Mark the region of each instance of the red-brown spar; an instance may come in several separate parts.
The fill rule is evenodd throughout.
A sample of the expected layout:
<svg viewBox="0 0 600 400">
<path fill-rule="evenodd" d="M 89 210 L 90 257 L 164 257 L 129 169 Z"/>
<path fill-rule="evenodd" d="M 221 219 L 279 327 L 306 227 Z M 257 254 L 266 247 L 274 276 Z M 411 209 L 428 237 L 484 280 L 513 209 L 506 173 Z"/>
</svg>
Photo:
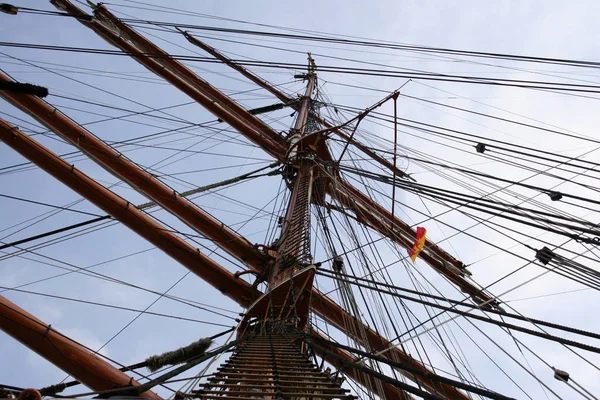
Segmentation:
<svg viewBox="0 0 600 400">
<path fill-rule="evenodd" d="M 145 171 L 99 139 L 55 108 L 42 100 L 33 96 L 10 92 L 4 92 L 0 95 L 14 105 L 32 116 L 61 137 L 74 145 L 108 171 L 129 184 L 139 192 L 161 206 L 168 210 L 193 229 L 207 236 L 225 250 L 243 262 L 258 266 L 264 264 L 266 258 L 256 250 L 250 242 L 198 207 L 183 197 L 157 179 L 151 174 Z M 9 81 L 8 77 L 0 73 L 0 81 Z"/>
<path fill-rule="evenodd" d="M 114 389 L 130 385 L 139 386 L 139 383 L 92 352 L 58 332 L 46 323 L 41 321 L 0 295 L 0 329 L 13 337 L 72 376 L 85 385 L 98 391 Z M 140 396 L 149 399 L 159 400 L 161 398 L 151 391 L 146 391 Z"/>
<path fill-rule="evenodd" d="M 116 29 L 130 35 L 127 40 L 97 20 L 79 18 L 80 22 L 93 30 L 109 43 L 121 49 L 126 52 L 151 71 L 162 77 L 203 106 L 217 117 L 227 122 L 246 137 L 263 148 L 267 153 L 277 158 L 283 155 L 282 140 L 278 133 L 199 77 L 146 40 L 141 43 L 132 44 L 128 41 L 140 37 L 135 31 L 129 29 L 123 24 L 119 24 Z M 58 0 L 52 0 L 53 5 L 74 15 L 86 15 L 83 11 L 66 1 Z M 157 55 L 154 57 L 147 57 L 148 53 Z"/>
</svg>

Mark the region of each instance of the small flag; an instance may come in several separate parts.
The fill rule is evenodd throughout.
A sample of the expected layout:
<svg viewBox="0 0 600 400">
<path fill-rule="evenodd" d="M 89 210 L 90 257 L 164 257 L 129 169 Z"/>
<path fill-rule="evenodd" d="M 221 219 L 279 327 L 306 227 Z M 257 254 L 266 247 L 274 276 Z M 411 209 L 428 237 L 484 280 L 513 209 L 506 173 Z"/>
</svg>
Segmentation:
<svg viewBox="0 0 600 400">
<path fill-rule="evenodd" d="M 411 259 L 414 264 L 417 257 L 422 250 L 425 244 L 426 238 L 426 229 L 423 227 L 417 227 L 416 234 L 416 239 L 412 247 L 408 252 Z"/>
</svg>

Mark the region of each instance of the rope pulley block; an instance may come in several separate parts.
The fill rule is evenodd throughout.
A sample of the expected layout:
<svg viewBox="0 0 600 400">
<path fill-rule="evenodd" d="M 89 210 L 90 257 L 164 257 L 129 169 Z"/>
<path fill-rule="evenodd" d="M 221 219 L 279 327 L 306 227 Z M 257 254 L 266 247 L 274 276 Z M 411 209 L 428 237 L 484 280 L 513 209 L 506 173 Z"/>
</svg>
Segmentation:
<svg viewBox="0 0 600 400">
<path fill-rule="evenodd" d="M 536 255 L 535 256 L 542 264 L 546 265 L 555 257 L 555 253 L 554 253 L 547 247 L 545 246 L 541 249 L 536 251 Z"/>
<path fill-rule="evenodd" d="M 2 12 L 11 15 L 17 15 L 18 11 L 18 9 L 17 7 L 10 4 L 4 3 L 0 3 L 0 12 Z"/>
<path fill-rule="evenodd" d="M 562 199 L 562 195 L 560 192 L 552 191 L 548 193 L 549 196 L 552 201 L 558 201 Z"/>
<path fill-rule="evenodd" d="M 568 382 L 570 376 L 568 372 L 558 369 L 554 369 L 554 378 L 560 381 L 567 382 Z"/>
<path fill-rule="evenodd" d="M 344 265 L 344 263 L 342 257 L 338 255 L 334 257 L 332 265 L 334 271 L 339 272 L 341 272 Z"/>
</svg>

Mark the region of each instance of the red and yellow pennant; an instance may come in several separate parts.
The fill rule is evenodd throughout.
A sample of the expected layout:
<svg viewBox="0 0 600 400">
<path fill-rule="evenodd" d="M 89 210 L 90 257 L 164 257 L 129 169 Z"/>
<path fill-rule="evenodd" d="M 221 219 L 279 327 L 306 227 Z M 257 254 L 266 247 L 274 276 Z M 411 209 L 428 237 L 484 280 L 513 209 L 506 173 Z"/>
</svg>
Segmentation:
<svg viewBox="0 0 600 400">
<path fill-rule="evenodd" d="M 423 227 L 417 227 L 416 234 L 416 239 L 412 247 L 408 252 L 411 259 L 414 264 L 417 257 L 424 247 L 426 239 L 426 229 Z"/>
</svg>

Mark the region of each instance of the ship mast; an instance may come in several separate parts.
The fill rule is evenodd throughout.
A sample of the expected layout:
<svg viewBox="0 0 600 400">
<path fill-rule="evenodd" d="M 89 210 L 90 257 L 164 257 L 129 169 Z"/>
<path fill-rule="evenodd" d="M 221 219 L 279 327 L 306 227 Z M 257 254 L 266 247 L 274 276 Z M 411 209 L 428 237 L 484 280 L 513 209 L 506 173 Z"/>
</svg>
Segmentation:
<svg viewBox="0 0 600 400">
<path fill-rule="evenodd" d="M 287 136 L 288 150 L 284 157 L 283 176 L 291 191 L 286 209 L 286 214 L 279 217 L 280 237 L 270 245 L 265 245 L 265 251 L 271 259 L 257 279 L 255 286 L 264 280 L 267 284 L 267 292 L 250 306 L 238 329 L 238 336 L 270 332 L 276 325 L 285 324 L 286 328 L 305 333 L 308 322 L 313 279 L 316 271 L 311 254 L 310 227 L 310 210 L 314 188 L 319 173 L 315 148 L 304 139 L 317 129 L 311 114 L 317 78 L 314 60 L 309 53 L 307 73 L 296 76 L 307 81 L 304 95 L 299 100 L 301 104 L 294 124 Z"/>
<path fill-rule="evenodd" d="M 303 138 L 311 131 L 314 126 L 313 117 L 309 114 L 313 103 L 312 95 L 315 89 L 317 78 L 313 60 L 309 53 L 308 60 L 308 72 L 301 76 L 307 80 L 306 92 L 301 99 L 301 105 L 294 126 L 290 131 L 288 138 L 290 146 L 287 155 L 285 170 L 290 179 L 292 191 L 285 216 L 282 221 L 281 228 L 281 235 L 277 243 L 277 259 L 272 268 L 269 275 L 269 289 L 273 288 L 276 284 L 289 276 L 302 265 L 312 264 L 312 259 L 310 252 L 310 207 L 315 171 L 315 151 L 303 142 Z"/>
<path fill-rule="evenodd" d="M 310 211 L 313 186 L 318 169 L 315 160 L 315 147 L 307 144 L 303 139 L 316 129 L 310 113 L 317 79 L 314 60 L 308 55 L 308 73 L 297 76 L 307 81 L 305 93 L 300 99 L 300 106 L 295 123 L 288 135 L 289 150 L 287 151 L 284 168 L 284 176 L 291 190 L 286 215 L 280 218 L 281 235 L 267 251 L 274 258 L 263 275 L 267 275 L 267 292 L 249 308 L 238 329 L 238 338 L 241 342 L 236 348 L 233 355 L 197 393 L 202 398 L 273 398 L 277 400 L 295 398 L 330 399 L 356 399 L 341 387 L 342 379 L 325 373 L 318 368 L 309 356 L 306 341 L 313 279 L 316 270 L 310 251 Z"/>
</svg>

